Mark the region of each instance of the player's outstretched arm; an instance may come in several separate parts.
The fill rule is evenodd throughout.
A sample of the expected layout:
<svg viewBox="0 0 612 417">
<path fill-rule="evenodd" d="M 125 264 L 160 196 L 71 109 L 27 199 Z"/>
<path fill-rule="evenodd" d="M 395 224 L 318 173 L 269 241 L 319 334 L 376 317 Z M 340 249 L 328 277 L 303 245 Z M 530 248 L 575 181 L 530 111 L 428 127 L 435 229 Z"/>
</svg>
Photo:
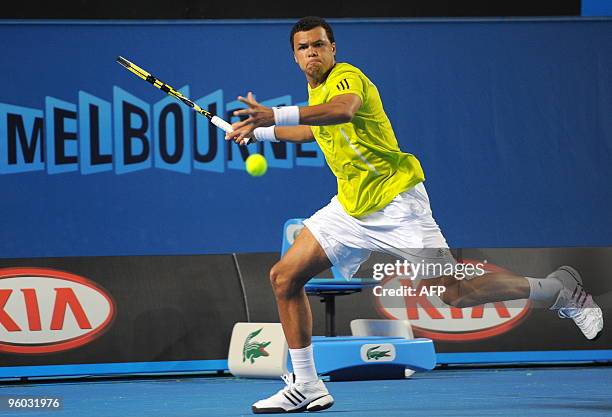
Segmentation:
<svg viewBox="0 0 612 417">
<path fill-rule="evenodd" d="M 361 98 L 355 94 L 349 93 L 334 97 L 330 102 L 318 105 L 299 107 L 299 125 L 321 126 L 339 124 L 350 122 L 362 103 Z M 253 137 L 253 131 L 259 127 L 269 127 L 275 124 L 275 117 L 273 109 L 257 102 L 250 91 L 246 97 L 238 97 L 239 101 L 245 103 L 248 107 L 234 112 L 234 116 L 248 116 L 245 120 L 232 124 L 234 131 L 226 135 L 226 140 L 232 140 L 240 144 L 246 139 Z M 309 135 L 304 141 L 299 132 L 307 133 L 306 129 L 298 130 L 276 131 L 286 127 L 295 128 L 299 126 L 276 126 L 275 131 L 276 139 L 297 142 L 312 140 Z"/>
<path fill-rule="evenodd" d="M 331 102 L 313 106 L 300 107 L 300 123 L 305 125 L 318 126 L 341 124 L 350 122 L 362 104 L 361 98 L 357 94 L 348 93 L 332 98 Z"/>
<path fill-rule="evenodd" d="M 284 141 L 296 143 L 306 143 L 311 142 L 315 140 L 312 130 L 310 126 L 301 125 L 297 126 L 274 126 L 275 134 L 276 138 L 280 141 Z"/>
<path fill-rule="evenodd" d="M 301 125 L 297 126 L 274 126 L 274 135 L 277 141 L 282 141 L 296 143 L 307 143 L 315 140 L 312 130 L 309 126 Z M 233 140 L 239 144 L 243 144 L 241 139 L 253 139 L 253 135 L 242 137 L 238 139 L 234 139 L 228 134 L 226 136 L 226 140 Z"/>
</svg>

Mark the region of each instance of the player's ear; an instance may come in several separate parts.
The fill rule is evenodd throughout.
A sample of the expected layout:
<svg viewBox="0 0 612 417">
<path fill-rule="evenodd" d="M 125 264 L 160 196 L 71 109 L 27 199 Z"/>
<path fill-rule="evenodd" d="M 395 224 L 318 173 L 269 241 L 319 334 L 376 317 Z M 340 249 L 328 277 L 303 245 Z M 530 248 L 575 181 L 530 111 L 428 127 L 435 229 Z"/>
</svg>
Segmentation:
<svg viewBox="0 0 612 417">
<path fill-rule="evenodd" d="M 336 46 L 335 42 L 332 42 L 331 45 L 333 55 L 335 56 L 336 52 Z"/>
</svg>

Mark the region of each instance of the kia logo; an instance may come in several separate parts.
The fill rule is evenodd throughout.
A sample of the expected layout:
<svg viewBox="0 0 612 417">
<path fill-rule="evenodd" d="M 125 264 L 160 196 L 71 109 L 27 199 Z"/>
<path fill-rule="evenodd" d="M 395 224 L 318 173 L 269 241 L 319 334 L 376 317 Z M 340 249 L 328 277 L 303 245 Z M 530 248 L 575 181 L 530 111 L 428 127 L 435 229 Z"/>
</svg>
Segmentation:
<svg viewBox="0 0 612 417">
<path fill-rule="evenodd" d="M 115 315 L 114 303 L 106 291 L 88 279 L 72 273 L 44 268 L 0 268 L 0 352 L 6 352 L 24 354 L 41 354 L 62 351 L 85 345 L 101 335 L 108 327 Z"/>
<path fill-rule="evenodd" d="M 403 286 L 416 288 L 415 296 L 405 296 L 401 301 L 385 299 L 385 297 L 375 297 L 379 313 L 383 316 L 390 319 L 409 320 L 414 331 L 415 335 L 441 341 L 460 341 L 479 340 L 495 336 L 506 332 L 518 325 L 525 319 L 530 310 L 531 302 L 527 300 L 514 300 L 464 308 L 457 308 L 446 305 L 435 295 L 420 295 L 424 282 L 413 281 L 408 278 L 403 279 L 397 277 L 383 281 L 383 288 L 399 288 Z M 501 267 L 488 263 L 484 265 L 485 272 L 497 272 L 506 271 Z M 475 265 L 478 261 L 464 260 L 463 263 Z"/>
</svg>

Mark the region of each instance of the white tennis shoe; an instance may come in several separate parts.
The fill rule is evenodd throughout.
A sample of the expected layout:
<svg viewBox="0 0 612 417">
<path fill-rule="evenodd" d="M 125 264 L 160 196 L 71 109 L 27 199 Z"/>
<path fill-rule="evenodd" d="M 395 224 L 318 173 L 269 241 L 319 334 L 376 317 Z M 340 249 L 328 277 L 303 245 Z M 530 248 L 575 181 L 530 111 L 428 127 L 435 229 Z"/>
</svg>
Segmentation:
<svg viewBox="0 0 612 417">
<path fill-rule="evenodd" d="M 320 379 L 316 381 L 305 383 L 295 383 L 295 376 L 292 372 L 291 374 L 281 376 L 287 386 L 280 390 L 274 395 L 266 399 L 258 401 L 252 405 L 252 410 L 254 414 L 265 413 L 281 413 L 311 411 L 321 411 L 331 407 L 334 402 L 333 398 L 329 393 L 324 384 Z"/>
<path fill-rule="evenodd" d="M 558 310 L 558 314 L 560 318 L 571 318 L 582 332 L 587 339 L 592 340 L 598 337 L 603 328 L 603 317 L 601 309 L 584 289 L 581 276 L 575 269 L 569 266 L 562 266 L 547 277 L 555 278 L 564 285 L 550 310 Z"/>
</svg>

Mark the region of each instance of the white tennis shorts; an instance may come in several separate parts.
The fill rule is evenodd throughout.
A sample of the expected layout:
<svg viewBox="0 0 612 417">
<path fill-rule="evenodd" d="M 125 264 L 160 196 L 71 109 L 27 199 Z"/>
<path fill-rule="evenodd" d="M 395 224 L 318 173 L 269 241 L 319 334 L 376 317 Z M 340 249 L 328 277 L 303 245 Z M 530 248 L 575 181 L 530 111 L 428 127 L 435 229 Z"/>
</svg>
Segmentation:
<svg viewBox="0 0 612 417">
<path fill-rule="evenodd" d="M 432 215 L 428 196 L 424 186 L 422 183 L 398 195 L 392 202 L 382 209 L 367 216 L 357 219 L 347 214 L 335 195 L 329 203 L 303 222 L 319 242 L 330 261 L 346 279 L 350 279 L 357 271 L 362 263 L 368 259 L 372 251 L 386 253 L 411 263 L 428 262 L 450 264 L 455 266 L 456 262 L 451 254 L 446 241 Z M 419 278 L 432 278 L 435 276 L 422 276 Z"/>
</svg>

